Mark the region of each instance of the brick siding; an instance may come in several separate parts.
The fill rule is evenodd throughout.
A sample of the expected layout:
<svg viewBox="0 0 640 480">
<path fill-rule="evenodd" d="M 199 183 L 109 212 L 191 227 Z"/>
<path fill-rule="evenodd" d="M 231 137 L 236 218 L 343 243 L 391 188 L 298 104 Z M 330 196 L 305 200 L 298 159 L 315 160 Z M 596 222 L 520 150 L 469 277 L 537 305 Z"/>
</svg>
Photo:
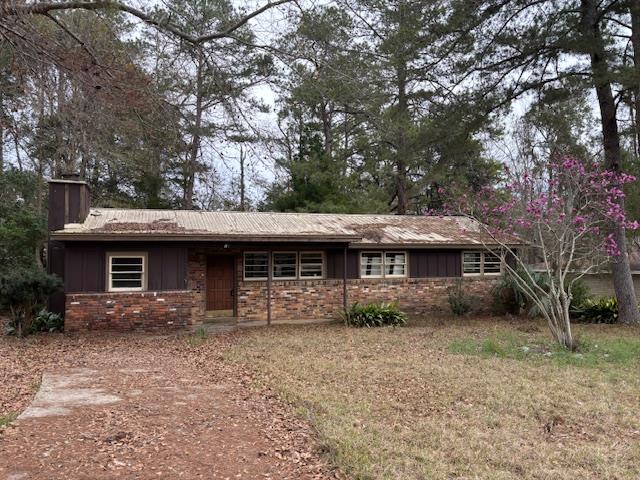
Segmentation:
<svg viewBox="0 0 640 480">
<path fill-rule="evenodd" d="M 66 294 L 65 331 L 69 332 L 87 330 L 101 330 L 122 331 L 141 330 L 150 331 L 183 328 L 191 324 L 194 313 L 194 294 L 190 291 L 166 291 L 162 292 L 132 292 L 120 293 L 116 292 L 100 293 Z"/>
<path fill-rule="evenodd" d="M 448 295 L 449 289 L 455 285 L 459 278 L 408 278 L 404 279 L 360 279 L 347 281 L 349 303 L 396 302 L 402 310 L 413 315 L 422 315 L 435 312 L 449 312 Z M 297 320 L 338 318 L 343 308 L 343 288 L 341 280 L 320 280 L 316 281 L 272 281 L 272 320 Z M 237 310 L 239 321 L 267 320 L 267 286 L 265 281 L 251 282 L 239 282 Z M 495 283 L 495 279 L 475 277 L 463 279 L 465 292 L 478 298 L 479 310 L 488 310 L 491 305 L 491 288 Z"/>
</svg>

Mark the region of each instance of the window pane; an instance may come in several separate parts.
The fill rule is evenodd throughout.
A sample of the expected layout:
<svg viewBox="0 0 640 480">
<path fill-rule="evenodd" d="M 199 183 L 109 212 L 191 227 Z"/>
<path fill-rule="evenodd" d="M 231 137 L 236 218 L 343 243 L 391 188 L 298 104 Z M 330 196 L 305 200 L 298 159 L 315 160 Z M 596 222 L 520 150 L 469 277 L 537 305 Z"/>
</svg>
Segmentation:
<svg viewBox="0 0 640 480">
<path fill-rule="evenodd" d="M 468 274 L 481 273 L 481 252 L 465 252 L 463 255 L 463 272 Z"/>
<path fill-rule="evenodd" d="M 244 257 L 244 278 L 267 278 L 268 268 L 268 255 L 265 253 L 246 253 Z"/>
<path fill-rule="evenodd" d="M 112 282 L 112 288 L 138 288 L 136 289 L 142 288 L 142 283 L 141 279 L 139 280 L 119 280 L 113 279 Z"/>
<path fill-rule="evenodd" d="M 112 279 L 117 280 L 140 280 L 142 279 L 142 275 L 141 273 L 131 272 L 115 272 L 113 273 L 112 274 Z"/>
<path fill-rule="evenodd" d="M 382 253 L 367 253 L 361 253 L 361 277 L 374 276 L 382 276 Z"/>
<path fill-rule="evenodd" d="M 273 278 L 296 278 L 297 262 L 297 255 L 294 253 L 273 253 Z"/>
<path fill-rule="evenodd" d="M 143 261 L 142 257 L 111 257 L 112 265 L 142 265 Z"/>
<path fill-rule="evenodd" d="M 300 277 L 313 278 L 318 278 L 322 277 L 323 273 L 323 255 L 320 253 L 300 253 Z"/>
<path fill-rule="evenodd" d="M 404 276 L 406 269 L 406 254 L 403 252 L 385 252 L 385 275 L 394 276 Z"/>
<path fill-rule="evenodd" d="M 484 253 L 484 273 L 501 273 L 501 261 L 500 257 L 492 253 Z"/>
<path fill-rule="evenodd" d="M 112 262 L 112 272 L 142 272 L 143 270 L 142 264 L 138 265 L 131 265 L 113 264 Z"/>
</svg>

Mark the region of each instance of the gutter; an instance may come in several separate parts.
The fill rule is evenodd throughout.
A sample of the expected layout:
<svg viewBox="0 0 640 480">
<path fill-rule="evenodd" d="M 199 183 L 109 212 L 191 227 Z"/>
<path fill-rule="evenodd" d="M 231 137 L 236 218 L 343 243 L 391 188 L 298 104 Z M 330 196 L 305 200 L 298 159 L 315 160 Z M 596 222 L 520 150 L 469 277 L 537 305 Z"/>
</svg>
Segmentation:
<svg viewBox="0 0 640 480">
<path fill-rule="evenodd" d="M 221 242 L 297 242 L 350 242 L 354 240 L 362 240 L 362 238 L 351 235 L 323 236 L 298 235 L 276 236 L 217 235 L 205 234 L 131 234 L 114 232 L 106 234 L 102 233 L 73 233 L 51 232 L 49 237 L 53 240 L 64 241 L 172 241 L 185 241 L 208 242 L 214 241 Z"/>
</svg>

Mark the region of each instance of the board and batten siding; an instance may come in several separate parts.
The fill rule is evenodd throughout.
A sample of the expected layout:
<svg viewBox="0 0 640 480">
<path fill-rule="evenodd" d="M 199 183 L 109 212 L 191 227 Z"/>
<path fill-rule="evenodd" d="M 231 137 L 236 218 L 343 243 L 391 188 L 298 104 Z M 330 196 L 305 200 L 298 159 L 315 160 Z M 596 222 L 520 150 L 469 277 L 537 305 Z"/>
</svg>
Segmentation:
<svg viewBox="0 0 640 480">
<path fill-rule="evenodd" d="M 403 250 L 399 248 L 380 249 L 384 251 L 406 251 L 408 255 L 409 278 L 437 278 L 458 277 L 462 276 L 462 250 L 432 249 L 413 249 Z M 344 258 L 342 249 L 327 249 L 326 254 L 327 279 L 343 279 L 343 266 Z M 361 250 L 347 250 L 347 279 L 359 279 L 359 257 Z"/>
<path fill-rule="evenodd" d="M 106 291 L 106 257 L 108 252 L 146 252 L 148 261 L 147 270 L 147 289 L 153 291 L 183 290 L 187 285 L 187 248 L 180 246 L 163 246 L 125 245 L 114 244 L 110 245 L 95 244 L 87 245 L 67 244 L 65 250 L 65 293 L 89 293 Z"/>
<path fill-rule="evenodd" d="M 331 279 L 340 279 L 344 278 L 344 249 L 329 249 L 325 251 L 326 267 L 326 278 Z M 359 278 L 359 266 L 358 251 L 348 250 L 347 253 L 347 279 L 355 279 Z"/>
<path fill-rule="evenodd" d="M 462 277 L 462 250 L 413 250 L 409 251 L 409 273 L 412 278 L 445 277 Z"/>
</svg>

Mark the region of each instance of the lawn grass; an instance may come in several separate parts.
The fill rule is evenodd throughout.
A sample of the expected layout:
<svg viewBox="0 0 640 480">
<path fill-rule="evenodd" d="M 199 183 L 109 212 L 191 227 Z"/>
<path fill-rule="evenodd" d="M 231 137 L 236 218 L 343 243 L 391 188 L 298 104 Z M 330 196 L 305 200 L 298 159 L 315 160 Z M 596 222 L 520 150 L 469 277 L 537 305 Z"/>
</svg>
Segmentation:
<svg viewBox="0 0 640 480">
<path fill-rule="evenodd" d="M 533 361 L 546 361 L 561 365 L 608 369 L 612 363 L 624 368 L 640 368 L 640 338 L 633 338 L 598 336 L 590 335 L 580 339 L 578 351 L 572 352 L 562 348 L 550 338 L 546 337 L 527 335 L 510 331 L 505 331 L 486 338 L 463 338 L 452 341 L 448 347 L 451 352 L 486 357 L 497 357 Z"/>
<path fill-rule="evenodd" d="M 10 424 L 17 418 L 18 414 L 16 413 L 9 413 L 9 414 L 1 416 L 0 417 L 0 428 L 8 426 Z"/>
<path fill-rule="evenodd" d="M 352 329 L 339 325 L 305 326 L 280 326 L 252 331 L 227 353 L 227 359 L 253 368 L 258 382 L 273 389 L 315 425 L 323 449 L 341 469 L 355 479 L 627 479 L 640 478 L 640 330 L 613 326 L 577 326 L 584 348 L 577 355 L 559 351 L 552 343 L 543 324 L 489 319 L 463 321 L 452 319 L 412 324 L 404 328 Z"/>
</svg>

